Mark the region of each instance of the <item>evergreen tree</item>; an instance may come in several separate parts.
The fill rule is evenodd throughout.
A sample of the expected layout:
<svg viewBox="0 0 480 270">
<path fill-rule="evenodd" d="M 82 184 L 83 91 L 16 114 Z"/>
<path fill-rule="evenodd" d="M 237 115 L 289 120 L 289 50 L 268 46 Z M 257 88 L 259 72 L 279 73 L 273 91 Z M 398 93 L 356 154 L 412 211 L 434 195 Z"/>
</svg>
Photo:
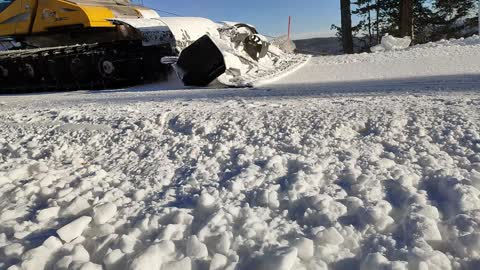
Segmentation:
<svg viewBox="0 0 480 270">
<path fill-rule="evenodd" d="M 434 39 L 449 38 L 458 38 L 473 34 L 476 29 L 478 11 L 476 7 L 476 0 L 435 0 L 434 7 L 436 15 L 436 26 L 434 30 L 433 37 Z"/>
<path fill-rule="evenodd" d="M 359 0 L 353 4 L 355 4 L 357 8 L 352 12 L 361 19 L 359 22 L 354 28 L 359 35 L 357 37 L 361 40 L 364 45 L 360 50 L 366 50 L 372 46 L 380 43 L 382 36 L 388 33 L 391 34 L 396 34 L 398 31 L 397 21 L 398 13 L 398 0 Z"/>
<path fill-rule="evenodd" d="M 355 51 L 367 51 L 370 47 L 379 43 L 382 37 L 386 34 L 397 36 L 411 36 L 414 44 L 419 44 L 438 40 L 444 38 L 456 38 L 469 36 L 478 32 L 478 7 L 475 0 L 357 0 L 352 3 L 355 7 L 351 13 L 359 19 L 358 24 L 351 27 L 355 42 L 356 47 Z M 341 41 L 345 40 L 343 36 L 351 31 L 342 31 L 342 27 L 332 25 L 332 29 L 337 31 L 337 35 Z"/>
<path fill-rule="evenodd" d="M 360 32 L 364 33 L 363 39 L 375 41 L 369 43 L 368 46 L 374 45 L 379 43 L 382 36 L 386 34 L 397 36 L 411 36 L 415 43 L 421 43 L 428 39 L 430 35 L 432 27 L 432 12 L 426 0 L 409 0 L 407 9 L 411 10 L 407 14 L 408 18 L 406 22 L 405 32 L 401 33 L 401 0 L 359 0 L 355 3 L 357 7 L 353 13 L 361 18 L 360 23 L 356 26 L 361 28 Z M 373 38 L 370 38 L 369 29 L 373 29 Z"/>
</svg>

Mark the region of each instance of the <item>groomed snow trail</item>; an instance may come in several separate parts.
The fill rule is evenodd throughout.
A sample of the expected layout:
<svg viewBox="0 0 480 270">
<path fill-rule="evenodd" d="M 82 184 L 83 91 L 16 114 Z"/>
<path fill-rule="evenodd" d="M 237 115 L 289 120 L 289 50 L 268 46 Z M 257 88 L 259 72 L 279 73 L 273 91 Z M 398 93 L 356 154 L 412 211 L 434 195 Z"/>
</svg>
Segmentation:
<svg viewBox="0 0 480 270">
<path fill-rule="evenodd" d="M 334 89 L 335 91 L 342 90 L 348 90 L 346 86 L 350 81 L 352 90 L 359 90 L 357 86 L 366 86 L 364 91 L 371 92 L 371 84 L 378 85 L 385 90 L 391 89 L 400 84 L 399 89 L 403 89 L 410 84 L 418 90 L 426 90 L 425 84 L 437 90 L 451 87 L 455 82 L 449 84 L 445 83 L 454 78 L 464 83 L 469 76 L 477 77 L 480 72 L 480 51 L 477 47 L 480 43 L 480 38 L 476 36 L 471 38 L 459 40 L 444 41 L 416 46 L 407 50 L 370 54 L 365 53 L 352 55 L 317 57 L 313 58 L 302 71 L 283 78 L 268 86 L 281 89 L 295 85 L 297 90 L 310 89 L 315 86 L 324 88 L 334 86 L 339 86 L 345 89 Z M 480 80 L 475 77 L 475 84 Z M 424 85 L 417 85 L 420 81 Z"/>
<path fill-rule="evenodd" d="M 443 42 L 417 47 L 404 51 L 377 54 L 313 58 L 300 70 L 273 83 L 261 85 L 258 89 L 225 89 L 150 91 L 167 86 L 147 86 L 118 91 L 65 93 L 0 97 L 0 269 L 239 269 L 311 270 L 328 269 L 478 269 L 480 265 L 480 69 L 480 46 L 477 38 L 467 40 Z"/>
</svg>

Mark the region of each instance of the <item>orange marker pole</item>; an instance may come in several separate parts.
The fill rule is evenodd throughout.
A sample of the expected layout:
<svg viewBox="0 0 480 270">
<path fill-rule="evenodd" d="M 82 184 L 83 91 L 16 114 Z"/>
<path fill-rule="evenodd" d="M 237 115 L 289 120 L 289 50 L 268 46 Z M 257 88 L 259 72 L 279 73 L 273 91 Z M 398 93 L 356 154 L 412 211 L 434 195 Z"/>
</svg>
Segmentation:
<svg viewBox="0 0 480 270">
<path fill-rule="evenodd" d="M 288 41 L 290 41 L 291 33 L 291 16 L 289 16 L 288 23 Z"/>
</svg>

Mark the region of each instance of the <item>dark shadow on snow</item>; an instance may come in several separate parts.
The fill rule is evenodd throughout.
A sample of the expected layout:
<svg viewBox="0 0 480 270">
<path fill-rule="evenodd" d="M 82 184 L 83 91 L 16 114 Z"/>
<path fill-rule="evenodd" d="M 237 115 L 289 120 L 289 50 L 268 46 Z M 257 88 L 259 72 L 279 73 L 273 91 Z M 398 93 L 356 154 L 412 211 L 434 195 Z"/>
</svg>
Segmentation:
<svg viewBox="0 0 480 270">
<path fill-rule="evenodd" d="M 86 102 L 114 102 L 112 103 L 181 100 L 191 100 L 204 99 L 221 101 L 242 98 L 275 98 L 330 97 L 354 95 L 372 96 L 420 94 L 425 95 L 441 95 L 441 92 L 476 92 L 480 90 L 480 74 L 464 74 L 460 75 L 452 75 L 375 80 L 309 83 L 268 84 L 254 88 L 225 88 L 212 86 L 208 88 L 191 88 L 185 87 L 176 80 L 144 85 L 124 89 L 66 92 L 60 93 L 64 98 L 82 99 Z M 51 93 L 27 94 L 30 95 L 40 95 L 59 94 L 59 92 Z"/>
<path fill-rule="evenodd" d="M 126 101 L 130 102 L 153 101 L 163 101 L 183 99 L 186 100 L 205 99 L 220 100 L 242 98 L 251 98 L 274 97 L 278 98 L 313 97 L 330 97 L 350 95 L 366 95 L 415 94 L 438 94 L 444 91 L 452 92 L 471 91 L 477 92 L 480 88 L 480 74 L 466 74 L 462 75 L 456 75 L 425 77 L 405 78 L 381 80 L 356 81 L 344 82 L 332 82 L 308 84 L 278 84 L 261 86 L 256 88 L 243 88 L 239 89 L 225 88 L 217 88 L 185 89 L 181 86 L 175 90 L 170 87 L 164 88 L 161 83 L 157 84 L 139 86 L 123 90 L 91 91 L 87 93 L 101 95 L 113 102 L 119 102 Z M 122 93 L 128 93 L 130 92 L 142 93 L 142 95 L 132 97 L 131 95 L 121 96 Z M 109 98 L 109 93 L 121 94 Z"/>
</svg>

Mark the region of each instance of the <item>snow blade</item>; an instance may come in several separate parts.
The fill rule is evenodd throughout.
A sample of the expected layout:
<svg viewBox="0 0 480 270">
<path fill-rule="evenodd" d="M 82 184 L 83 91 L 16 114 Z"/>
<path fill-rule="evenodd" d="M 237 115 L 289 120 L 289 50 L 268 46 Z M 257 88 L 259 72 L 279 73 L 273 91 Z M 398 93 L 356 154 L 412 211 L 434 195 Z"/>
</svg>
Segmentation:
<svg viewBox="0 0 480 270">
<path fill-rule="evenodd" d="M 182 51 L 179 57 L 175 67 L 180 78 L 186 86 L 197 86 L 201 87 L 206 86 L 216 79 L 226 71 L 226 66 L 223 54 L 220 50 L 208 35 L 204 35 Z"/>
</svg>

